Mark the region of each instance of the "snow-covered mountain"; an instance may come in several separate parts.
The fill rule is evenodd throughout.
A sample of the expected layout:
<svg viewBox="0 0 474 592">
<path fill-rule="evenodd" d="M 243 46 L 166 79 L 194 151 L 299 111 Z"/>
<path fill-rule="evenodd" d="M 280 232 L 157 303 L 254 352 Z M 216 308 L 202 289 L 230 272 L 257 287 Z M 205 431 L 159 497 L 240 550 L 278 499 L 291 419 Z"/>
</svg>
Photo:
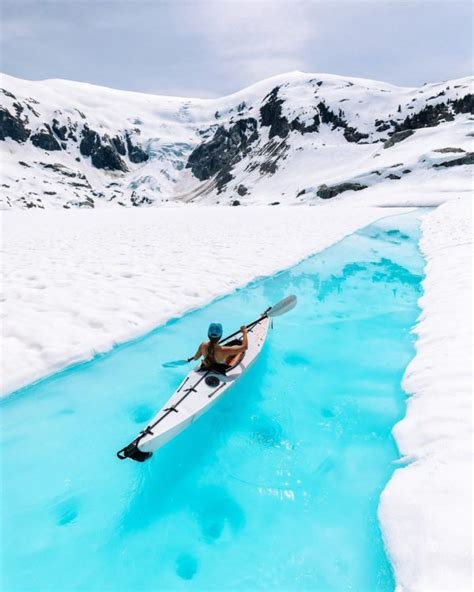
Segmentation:
<svg viewBox="0 0 474 592">
<path fill-rule="evenodd" d="M 219 99 L 190 99 L 139 94 L 61 80 L 33 82 L 2 75 L 0 122 L 2 170 L 0 207 L 61 207 L 146 206 L 172 202 L 194 202 L 228 204 L 314 203 L 339 196 L 353 197 L 369 187 L 390 184 L 412 175 L 452 173 L 453 168 L 473 164 L 471 120 L 474 109 L 471 77 L 409 89 L 364 79 L 294 72 L 262 81 L 235 94 Z"/>
</svg>

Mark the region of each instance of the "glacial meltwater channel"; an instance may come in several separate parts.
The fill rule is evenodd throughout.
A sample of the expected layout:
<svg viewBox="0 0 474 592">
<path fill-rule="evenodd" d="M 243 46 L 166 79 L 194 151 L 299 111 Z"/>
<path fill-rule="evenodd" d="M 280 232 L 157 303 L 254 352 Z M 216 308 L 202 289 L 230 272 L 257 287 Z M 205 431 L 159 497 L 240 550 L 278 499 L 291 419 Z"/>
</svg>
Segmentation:
<svg viewBox="0 0 474 592">
<path fill-rule="evenodd" d="M 258 281 L 158 329 L 138 341 L 117 348 L 109 354 L 56 375 L 7 398 L 1 405 L 2 518 L 0 584 L 3 591 L 88 591 L 241 590 L 371 592 L 395 589 L 377 518 L 379 496 L 395 468 L 398 452 L 390 431 L 405 412 L 405 396 L 400 385 L 403 373 L 415 350 L 411 330 L 419 313 L 423 261 L 417 248 L 418 222 L 413 213 L 385 219 L 364 229 L 288 271 Z M 223 322 L 226 333 L 251 320 L 269 305 L 294 292 L 300 303 L 291 313 L 275 319 L 274 328 L 258 361 L 215 407 L 144 464 L 118 460 L 114 454 L 137 434 L 175 389 L 188 369 L 163 369 L 160 362 L 191 355 L 205 334 L 209 321 Z"/>
</svg>

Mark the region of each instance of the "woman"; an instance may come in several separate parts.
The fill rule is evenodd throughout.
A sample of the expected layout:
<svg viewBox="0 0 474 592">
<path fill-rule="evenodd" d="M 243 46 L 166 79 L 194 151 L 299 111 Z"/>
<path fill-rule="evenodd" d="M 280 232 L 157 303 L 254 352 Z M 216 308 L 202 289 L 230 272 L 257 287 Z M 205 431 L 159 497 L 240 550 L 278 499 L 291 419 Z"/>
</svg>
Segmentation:
<svg viewBox="0 0 474 592">
<path fill-rule="evenodd" d="M 246 325 L 240 328 L 242 335 L 242 340 L 235 340 L 226 345 L 219 345 L 218 341 L 222 338 L 223 330 L 221 323 L 211 323 L 208 330 L 209 341 L 201 343 L 195 355 L 188 361 L 195 360 L 199 360 L 202 355 L 204 357 L 200 370 L 215 370 L 224 372 L 238 363 L 241 358 L 243 353 L 248 349 L 248 339 Z"/>
</svg>

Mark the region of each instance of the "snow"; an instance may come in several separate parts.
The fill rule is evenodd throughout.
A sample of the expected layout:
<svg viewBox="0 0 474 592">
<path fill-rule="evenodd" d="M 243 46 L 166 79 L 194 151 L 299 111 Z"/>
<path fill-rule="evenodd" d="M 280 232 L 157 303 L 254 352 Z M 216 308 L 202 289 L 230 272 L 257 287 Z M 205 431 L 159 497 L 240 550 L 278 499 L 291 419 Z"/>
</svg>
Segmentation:
<svg viewBox="0 0 474 592">
<path fill-rule="evenodd" d="M 5 290 L 3 298 L 3 360 L 1 392 L 6 394 L 71 364 L 92 358 L 96 353 L 107 351 L 116 344 L 139 336 L 170 319 L 207 303 L 214 298 L 244 285 L 258 276 L 271 275 L 336 242 L 347 235 L 383 216 L 400 212 L 400 208 L 300 207 L 214 208 L 189 206 L 154 209 L 8 211 L 2 213 Z"/>
<path fill-rule="evenodd" d="M 151 96 L 65 81 L 30 82 L 2 76 L 2 86 L 39 113 L 38 121 L 31 114 L 32 129 L 57 116 L 61 123 L 77 124 L 77 136 L 85 123 L 110 137 L 134 127 L 134 140 L 150 153 L 149 162 L 131 166 L 126 174 L 95 170 L 87 159 L 76 160 L 78 147 L 51 153 L 8 139 L 2 143 L 2 183 L 16 201 L 33 192 L 49 209 L 42 211 L 2 211 L 4 293 L 2 297 L 2 394 L 6 394 L 76 362 L 86 360 L 255 279 L 285 269 L 373 221 L 413 206 L 440 206 L 423 217 L 421 247 L 427 261 L 421 317 L 414 331 L 417 337 L 416 355 L 406 371 L 404 386 L 409 395 L 406 417 L 393 429 L 405 466 L 397 469 L 382 495 L 378 512 L 399 592 L 459 592 L 471 589 L 470 533 L 472 468 L 469 443 L 471 432 L 471 214 L 472 176 L 468 167 L 438 168 L 432 166 L 472 152 L 472 117 L 464 114 L 434 127 L 420 129 L 403 141 L 385 150 L 382 143 L 347 143 L 341 131 L 324 124 L 316 135 L 293 133 L 274 175 L 262 175 L 258 165 L 265 163 L 264 151 L 268 145 L 268 128 L 260 129 L 259 148 L 232 167 L 236 185 L 244 182 L 249 191 L 241 200 L 248 208 L 209 208 L 206 204 L 226 204 L 236 198 L 233 184 L 217 195 L 212 180 L 199 182 L 184 165 L 193 147 L 212 135 L 216 125 L 229 125 L 245 102 L 241 116 L 258 118 L 264 96 L 279 85 L 286 117 L 310 124 L 316 100 L 340 106 L 349 122 L 379 140 L 385 134 L 374 129 L 375 118 L 401 120 L 424 106 L 466 94 L 473 80 L 468 78 L 409 89 L 374 81 L 338 76 L 294 72 L 269 79 L 225 98 L 206 100 Z M 94 211 L 53 209 L 85 194 L 49 166 L 58 164 L 83 177 L 105 197 L 96 199 Z M 136 189 L 171 207 L 128 209 L 112 207 Z M 316 197 L 319 185 L 357 182 L 369 186 L 361 192 L 348 191 L 326 202 Z M 314 205 L 262 207 L 273 202 Z M 13 102 L 4 94 L 1 103 L 13 111 Z M 179 205 L 190 200 L 204 205 Z"/>
<path fill-rule="evenodd" d="M 401 453 L 409 466 L 397 469 L 382 495 L 379 515 L 388 551 L 394 570 L 399 592 L 464 592 L 472 589 L 471 525 L 472 521 L 472 460 L 471 456 L 472 426 L 472 208 L 470 199 L 457 199 L 444 204 L 425 217 L 422 223 L 421 249 L 427 261 L 424 294 L 420 300 L 422 313 L 414 331 L 417 337 L 416 355 L 408 367 L 404 379 L 404 388 L 410 395 L 405 418 L 396 425 L 394 434 Z"/>
<path fill-rule="evenodd" d="M 318 185 L 363 180 L 370 186 L 397 183 L 385 178 L 389 168 L 401 163 L 412 171 L 427 170 L 436 160 L 448 160 L 449 154 L 434 155 L 433 150 L 451 146 L 468 151 L 472 143 L 469 133 L 472 126 L 468 114 L 458 114 L 454 120 L 429 128 L 417 130 L 413 136 L 389 149 L 383 149 L 382 140 L 388 138 L 386 131 L 377 131 L 376 120 L 401 122 L 427 105 L 432 105 L 467 95 L 472 85 L 472 78 L 463 78 L 417 88 L 397 87 L 383 82 L 325 74 L 293 72 L 267 79 L 229 96 L 213 99 L 190 99 L 133 93 L 64 80 L 26 81 L 2 74 L 2 86 L 8 94 L 0 94 L 2 106 L 15 115 L 19 104 L 23 107 L 22 118 L 28 117 L 28 128 L 34 133 L 55 119 L 69 130 L 77 141 L 68 138 L 64 149 L 50 152 L 33 146 L 30 141 L 20 144 L 8 138 L 0 143 L 2 154 L 2 181 L 0 189 L 0 207 L 86 207 L 85 199 L 90 197 L 96 208 L 128 206 L 141 197 L 154 204 L 191 201 L 206 204 L 230 205 L 235 198 L 238 186 L 244 184 L 247 190 L 241 205 L 264 205 L 276 201 L 286 204 L 313 203 Z M 232 167 L 232 180 L 219 192 L 213 178 L 201 182 L 185 167 L 192 150 L 204 141 L 210 140 L 219 125 L 228 128 L 239 119 L 253 118 L 260 122 L 260 110 L 270 92 L 277 87 L 287 121 L 297 120 L 310 124 L 320 101 L 337 113 L 341 108 L 348 123 L 369 136 L 366 143 L 346 142 L 342 129 L 335 129 L 329 124 L 321 124 L 318 132 L 302 134 L 294 129 L 287 138 L 268 138 L 268 127 L 258 127 L 259 136 L 248 153 Z M 86 125 L 109 139 L 129 133 L 133 141 L 148 153 L 149 161 L 133 164 L 125 157 L 127 172 L 97 170 L 79 151 L 80 136 Z M 436 171 L 453 179 L 454 171 Z M 303 188 L 306 194 L 298 195 Z"/>
</svg>

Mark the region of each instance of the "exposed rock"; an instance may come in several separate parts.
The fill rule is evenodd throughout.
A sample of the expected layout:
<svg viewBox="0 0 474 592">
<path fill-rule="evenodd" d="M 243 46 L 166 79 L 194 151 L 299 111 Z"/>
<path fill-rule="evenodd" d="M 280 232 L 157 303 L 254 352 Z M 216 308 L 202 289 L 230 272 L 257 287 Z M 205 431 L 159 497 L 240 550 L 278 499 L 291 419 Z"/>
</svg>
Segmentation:
<svg viewBox="0 0 474 592">
<path fill-rule="evenodd" d="M 228 168 L 224 168 L 219 174 L 218 173 L 216 187 L 217 185 L 217 193 L 220 194 L 224 189 L 226 185 L 232 181 L 234 177 L 233 177 Z"/>
<path fill-rule="evenodd" d="M 349 142 L 357 143 L 364 139 L 368 139 L 369 135 L 358 131 L 355 127 L 347 126 L 344 131 L 344 135 L 345 139 Z"/>
<path fill-rule="evenodd" d="M 61 174 L 68 177 L 72 178 L 76 177 L 76 172 L 73 171 L 64 165 L 63 165 L 59 163 L 46 163 L 40 162 L 39 164 L 45 169 L 47 169 L 52 170 Z"/>
<path fill-rule="evenodd" d="M 324 102 L 319 102 L 318 107 L 322 122 L 328 124 L 332 124 L 332 129 L 340 128 L 344 129 L 343 135 L 348 142 L 358 143 L 361 139 L 367 139 L 370 135 L 359 132 L 356 128 L 349 126 L 346 120 L 345 120 L 343 111 L 339 109 L 339 114 L 334 113 Z"/>
<path fill-rule="evenodd" d="M 393 180 L 400 180 L 401 178 L 401 177 L 392 173 L 390 173 L 386 178 Z"/>
<path fill-rule="evenodd" d="M 385 149 L 389 148 L 402 141 L 414 134 L 414 130 L 405 130 L 403 131 L 399 131 L 394 133 L 390 138 L 390 139 L 384 142 L 383 147 Z"/>
<path fill-rule="evenodd" d="M 98 133 L 90 129 L 86 124 L 82 131 L 82 139 L 79 147 L 80 153 L 84 156 L 91 156 L 93 151 L 100 147 L 101 143 L 100 137 Z"/>
<path fill-rule="evenodd" d="M 318 114 L 313 117 L 312 124 L 306 125 L 302 122 L 299 121 L 299 119 L 295 119 L 291 122 L 290 126 L 292 130 L 297 130 L 302 134 L 318 132 L 321 120 Z"/>
<path fill-rule="evenodd" d="M 473 102 L 473 95 L 466 95 L 465 97 L 444 103 L 439 103 L 435 105 L 428 105 L 416 113 L 406 118 L 403 122 L 396 125 L 395 129 L 396 131 L 417 129 L 421 128 L 438 126 L 441 123 L 453 120 L 456 113 L 472 113 L 474 109 Z"/>
<path fill-rule="evenodd" d="M 458 99 L 452 100 L 447 103 L 451 104 L 453 109 L 456 114 L 461 113 L 467 113 L 474 114 L 474 94 L 468 94 Z"/>
<path fill-rule="evenodd" d="M 46 130 L 42 130 L 30 136 L 31 141 L 33 145 L 39 148 L 43 149 L 47 151 L 57 151 L 61 150 L 61 146 L 57 140 L 50 131 Z"/>
<path fill-rule="evenodd" d="M 25 167 L 30 168 L 32 167 L 26 163 L 22 161 L 18 161 L 18 164 Z"/>
<path fill-rule="evenodd" d="M 239 120 L 227 130 L 223 127 L 219 126 L 211 140 L 201 144 L 194 149 L 190 155 L 185 168 L 190 168 L 194 175 L 201 181 L 209 179 L 217 173 L 222 172 L 225 167 L 229 167 L 241 160 L 248 150 L 250 145 L 258 138 L 257 129 L 257 121 L 253 118 Z"/>
<path fill-rule="evenodd" d="M 124 156 L 126 155 L 126 149 L 125 144 L 120 136 L 116 136 L 111 139 L 113 145 L 117 151 L 119 155 Z"/>
<path fill-rule="evenodd" d="M 131 162 L 135 163 L 139 163 L 147 161 L 149 159 L 149 155 L 140 147 L 132 144 L 129 134 L 126 134 L 126 139 L 128 151 L 128 156 Z"/>
<path fill-rule="evenodd" d="M 273 206 L 280 205 L 280 202 L 276 201 L 275 202 L 271 202 L 269 205 Z"/>
<path fill-rule="evenodd" d="M 99 134 L 85 125 L 82 131 L 82 139 L 80 145 L 80 151 L 83 156 L 91 156 L 91 162 L 96 168 L 108 170 L 115 170 L 125 172 L 128 170 L 123 160 L 122 160 L 113 143 L 102 144 Z M 107 141 L 106 136 L 104 140 Z"/>
<path fill-rule="evenodd" d="M 151 205 L 153 202 L 153 200 L 143 195 L 139 196 L 138 197 L 134 191 L 131 196 L 131 202 L 133 206 L 138 207 L 146 205 Z"/>
<path fill-rule="evenodd" d="M 436 168 L 443 167 L 450 167 L 466 165 L 470 165 L 474 164 L 474 153 L 467 153 L 465 156 L 451 160 L 439 163 L 432 165 Z"/>
<path fill-rule="evenodd" d="M 57 119 L 53 119 L 52 125 L 52 129 L 56 135 L 60 140 L 65 141 L 67 140 L 68 129 L 64 124 L 62 127 Z"/>
<path fill-rule="evenodd" d="M 297 194 L 296 197 L 299 197 L 305 194 L 306 194 L 306 189 L 304 189 L 300 190 Z"/>
<path fill-rule="evenodd" d="M 0 140 L 4 140 L 8 137 L 18 142 L 25 142 L 30 135 L 31 131 L 26 128 L 24 122 L 18 117 L 13 116 L 7 109 L 0 108 Z"/>
<path fill-rule="evenodd" d="M 276 171 L 278 167 L 277 162 L 278 159 L 274 159 L 272 160 L 268 160 L 262 163 L 261 164 L 259 168 L 260 173 L 265 174 L 274 174 Z"/>
<path fill-rule="evenodd" d="M 235 200 L 230 204 L 233 206 L 239 206 L 241 205 L 240 202 L 241 201 Z"/>
<path fill-rule="evenodd" d="M 243 196 L 247 194 L 248 192 L 248 190 L 246 186 L 242 184 L 241 184 L 237 187 L 237 191 L 238 195 Z"/>
<path fill-rule="evenodd" d="M 108 145 L 102 146 L 102 145 L 92 151 L 91 162 L 96 168 L 108 170 L 115 170 L 125 172 L 128 170 L 120 156 L 112 145 Z"/>
<path fill-rule="evenodd" d="M 352 190 L 353 191 L 359 191 L 367 188 L 367 186 L 362 184 L 356 183 L 347 182 L 331 186 L 328 186 L 324 184 L 319 187 L 317 193 L 318 196 L 323 199 L 329 199 L 334 197 L 343 192 Z"/>
<path fill-rule="evenodd" d="M 0 91 L 6 96 L 14 100 L 16 100 L 15 94 L 14 96 L 11 92 L 10 92 L 5 89 L 1 88 Z"/>
<path fill-rule="evenodd" d="M 277 135 L 281 138 L 286 138 L 290 131 L 290 125 L 287 118 L 282 115 L 282 106 L 284 102 L 283 100 L 278 98 L 278 94 L 280 87 L 275 87 L 265 98 L 266 102 L 260 109 L 260 119 L 262 127 L 270 127 L 269 136 L 270 139 Z"/>
<path fill-rule="evenodd" d="M 447 147 L 445 148 L 435 149 L 432 151 L 439 153 L 465 153 L 465 150 L 455 147 Z"/>
</svg>

